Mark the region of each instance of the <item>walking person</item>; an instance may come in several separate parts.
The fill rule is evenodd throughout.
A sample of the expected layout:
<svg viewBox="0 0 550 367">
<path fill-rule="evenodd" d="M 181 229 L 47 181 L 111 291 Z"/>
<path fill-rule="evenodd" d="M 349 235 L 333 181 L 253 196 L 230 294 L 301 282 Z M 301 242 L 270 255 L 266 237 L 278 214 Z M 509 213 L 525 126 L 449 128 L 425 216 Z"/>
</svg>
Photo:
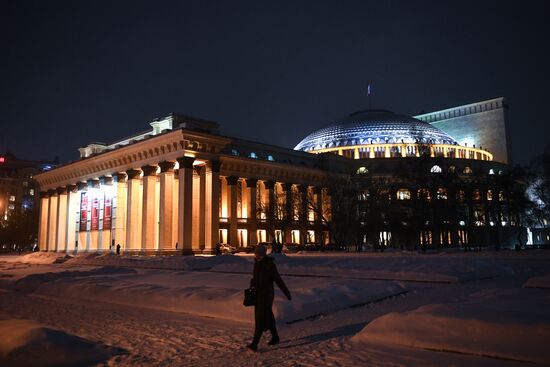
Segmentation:
<svg viewBox="0 0 550 367">
<path fill-rule="evenodd" d="M 256 296 L 254 308 L 255 322 L 255 329 L 252 343 L 246 346 L 255 352 L 263 332 L 269 330 L 272 337 L 268 344 L 273 345 L 278 344 L 280 341 L 272 308 L 274 299 L 274 288 L 273 283 L 275 282 L 288 299 L 291 300 L 291 294 L 279 274 L 273 258 L 267 256 L 267 248 L 263 245 L 258 245 L 255 250 L 255 259 L 253 273 L 252 286 L 255 287 Z"/>
</svg>

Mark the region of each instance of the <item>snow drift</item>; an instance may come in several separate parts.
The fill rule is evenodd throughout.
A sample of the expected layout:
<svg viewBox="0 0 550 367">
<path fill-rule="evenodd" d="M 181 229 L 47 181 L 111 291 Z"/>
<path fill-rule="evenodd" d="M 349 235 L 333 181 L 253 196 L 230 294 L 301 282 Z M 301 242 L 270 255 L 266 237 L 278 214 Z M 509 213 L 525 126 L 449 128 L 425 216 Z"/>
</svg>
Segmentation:
<svg viewBox="0 0 550 367">
<path fill-rule="evenodd" d="M 373 321 L 351 339 L 353 343 L 396 344 L 411 347 L 476 355 L 527 362 L 546 363 L 550 360 L 550 350 L 546 344 L 550 338 L 550 316 L 547 311 L 550 304 L 550 294 L 538 293 L 528 293 L 533 291 L 519 289 L 503 294 L 496 291 L 484 291 L 473 294 L 468 301 L 446 304 L 429 304 L 408 312 L 393 312 L 378 318 Z M 536 309 L 528 309 L 524 307 L 527 298 L 530 304 L 541 305 Z"/>
<path fill-rule="evenodd" d="M 120 354 L 121 350 L 116 350 L 46 326 L 33 321 L 27 320 L 7 319 L 9 320 L 0 320 L 0 365 L 16 367 L 21 366 L 29 367 L 40 366 L 90 366 L 108 360 L 115 354 Z"/>
</svg>

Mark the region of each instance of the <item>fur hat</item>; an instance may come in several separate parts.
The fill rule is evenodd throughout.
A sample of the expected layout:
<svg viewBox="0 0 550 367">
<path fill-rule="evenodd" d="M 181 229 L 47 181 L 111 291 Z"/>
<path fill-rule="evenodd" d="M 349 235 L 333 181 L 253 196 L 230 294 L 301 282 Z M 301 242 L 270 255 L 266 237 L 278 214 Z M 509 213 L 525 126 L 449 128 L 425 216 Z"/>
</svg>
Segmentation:
<svg viewBox="0 0 550 367">
<path fill-rule="evenodd" d="M 262 245 L 258 245 L 255 249 L 254 254 L 258 256 L 266 256 L 267 252 L 267 250 L 266 246 Z"/>
</svg>

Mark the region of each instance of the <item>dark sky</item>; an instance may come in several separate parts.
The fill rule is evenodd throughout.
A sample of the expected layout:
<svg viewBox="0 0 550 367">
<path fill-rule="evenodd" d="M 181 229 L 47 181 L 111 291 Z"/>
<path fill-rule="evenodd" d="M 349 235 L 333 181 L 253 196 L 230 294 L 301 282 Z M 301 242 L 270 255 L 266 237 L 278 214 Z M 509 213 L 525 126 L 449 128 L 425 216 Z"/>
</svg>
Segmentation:
<svg viewBox="0 0 550 367">
<path fill-rule="evenodd" d="M 73 160 L 78 157 L 77 148 L 92 141 L 111 141 L 148 128 L 152 119 L 176 112 L 218 121 L 224 134 L 292 147 L 310 132 L 350 113 L 367 107 L 366 84 L 373 84 L 373 106 L 411 115 L 501 96 L 508 97 L 514 158 L 517 163 L 526 163 L 549 143 L 550 25 L 546 2 L 524 1 L 458 1 L 451 5 L 444 1 L 189 1 L 4 1 L 0 2 L 0 153 L 7 149 L 24 158 Z"/>
</svg>

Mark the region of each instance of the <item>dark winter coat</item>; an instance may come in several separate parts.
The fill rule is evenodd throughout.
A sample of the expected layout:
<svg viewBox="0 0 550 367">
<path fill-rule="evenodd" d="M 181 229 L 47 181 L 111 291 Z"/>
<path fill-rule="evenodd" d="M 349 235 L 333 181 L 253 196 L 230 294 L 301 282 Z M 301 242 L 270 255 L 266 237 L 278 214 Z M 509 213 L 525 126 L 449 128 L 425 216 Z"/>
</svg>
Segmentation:
<svg viewBox="0 0 550 367">
<path fill-rule="evenodd" d="M 272 329 L 275 323 L 272 307 L 274 298 L 274 288 L 273 283 L 275 282 L 288 299 L 290 300 L 291 296 L 289 291 L 279 274 L 273 258 L 266 256 L 260 261 L 255 260 L 253 274 L 252 284 L 256 290 L 255 315 L 255 325 L 256 331 L 261 332 Z"/>
</svg>

